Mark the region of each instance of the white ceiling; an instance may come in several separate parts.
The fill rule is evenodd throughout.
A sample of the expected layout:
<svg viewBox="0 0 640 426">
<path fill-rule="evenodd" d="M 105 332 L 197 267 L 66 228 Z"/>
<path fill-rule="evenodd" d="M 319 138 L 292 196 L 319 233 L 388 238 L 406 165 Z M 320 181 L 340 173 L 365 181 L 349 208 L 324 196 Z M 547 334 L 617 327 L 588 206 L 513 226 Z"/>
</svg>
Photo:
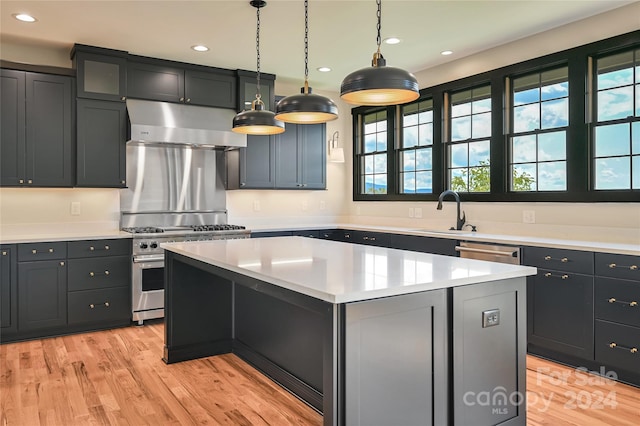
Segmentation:
<svg viewBox="0 0 640 426">
<path fill-rule="evenodd" d="M 256 61 L 255 40 L 256 11 L 247 0 L 171 1 L 158 0 L 132 1 L 1 1 L 0 35 L 4 41 L 16 43 L 35 43 L 70 49 L 74 42 L 127 51 L 134 54 L 233 69 L 255 70 Z M 397 36 L 403 41 L 397 45 L 382 45 L 382 52 L 389 66 L 396 66 L 414 72 L 479 52 L 518 39 L 635 2 L 610 0 L 529 1 L 521 0 L 499 1 L 456 1 L 384 0 L 382 4 L 382 38 Z M 310 85 L 318 89 L 337 91 L 343 78 L 352 71 L 368 66 L 376 46 L 376 3 L 372 0 L 309 0 L 309 51 Z M 276 74 L 279 80 L 302 83 L 304 75 L 304 9 L 302 0 L 268 0 L 268 4 L 261 12 L 261 71 Z M 35 24 L 21 23 L 11 16 L 15 13 L 30 13 L 38 19 Z M 189 48 L 196 44 L 205 44 L 211 48 L 207 53 L 196 53 Z M 321 65 L 331 67 L 333 72 L 321 73 L 315 69 Z M 453 50 L 454 54 L 446 57 L 439 54 L 444 50 Z"/>
</svg>

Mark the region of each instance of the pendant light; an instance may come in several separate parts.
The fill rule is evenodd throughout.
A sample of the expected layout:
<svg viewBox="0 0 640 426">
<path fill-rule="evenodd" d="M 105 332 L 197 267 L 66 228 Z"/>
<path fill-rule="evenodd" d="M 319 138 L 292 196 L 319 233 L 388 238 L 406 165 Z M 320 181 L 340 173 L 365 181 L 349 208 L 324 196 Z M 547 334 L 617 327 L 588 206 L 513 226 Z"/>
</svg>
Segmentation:
<svg viewBox="0 0 640 426">
<path fill-rule="evenodd" d="M 265 109 L 264 103 L 261 99 L 260 86 L 260 8 L 266 6 L 266 1 L 262 0 L 251 0 L 250 5 L 256 8 L 257 22 L 256 41 L 257 63 L 257 85 L 256 98 L 252 103 L 251 110 L 242 111 L 233 118 L 233 124 L 232 131 L 238 133 L 256 135 L 266 135 L 283 133 L 285 130 L 283 122 L 276 119 L 273 112 Z"/>
<path fill-rule="evenodd" d="M 285 97 L 277 103 L 275 118 L 289 123 L 304 124 L 314 124 L 327 122 L 338 118 L 338 109 L 334 102 L 330 99 L 321 95 L 313 94 L 308 82 L 308 0 L 304 0 L 305 18 L 305 36 L 304 40 L 305 50 L 305 74 L 304 85 L 301 89 L 301 93 Z"/>
<path fill-rule="evenodd" d="M 399 68 L 385 66 L 386 62 L 380 51 L 381 37 L 381 0 L 377 0 L 377 50 L 373 55 L 371 68 L 364 68 L 353 72 L 344 79 L 341 85 L 341 98 L 348 103 L 356 105 L 390 105 L 401 104 L 415 100 L 419 97 L 418 84 L 416 78 L 410 73 Z"/>
</svg>

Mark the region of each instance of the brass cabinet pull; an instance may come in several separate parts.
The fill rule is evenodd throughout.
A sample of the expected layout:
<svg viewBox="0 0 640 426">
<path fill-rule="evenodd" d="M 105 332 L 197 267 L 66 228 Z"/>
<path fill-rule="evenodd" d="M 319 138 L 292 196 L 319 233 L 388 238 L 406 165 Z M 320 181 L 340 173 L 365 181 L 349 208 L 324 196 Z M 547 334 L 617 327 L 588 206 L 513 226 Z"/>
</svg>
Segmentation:
<svg viewBox="0 0 640 426">
<path fill-rule="evenodd" d="M 559 278 L 561 278 L 563 280 L 569 279 L 571 277 L 567 274 L 564 274 L 559 276 Z M 544 274 L 545 277 L 550 278 L 554 277 L 554 275 L 550 272 L 548 272 Z"/>
<path fill-rule="evenodd" d="M 367 240 L 370 238 L 366 236 L 365 237 L 364 235 L 363 240 Z"/>
<path fill-rule="evenodd" d="M 2 251 L 2 255 L 5 256 L 7 255 L 7 252 L 6 251 Z"/>
<path fill-rule="evenodd" d="M 123 180 L 121 182 L 122 185 L 125 185 L 126 182 Z"/>
<path fill-rule="evenodd" d="M 94 251 L 96 249 L 92 246 L 90 246 L 89 249 L 90 251 Z"/>
<path fill-rule="evenodd" d="M 615 298 L 609 298 L 608 301 L 610 304 L 617 303 L 621 304 L 621 305 L 630 307 L 634 307 L 638 306 L 638 302 L 637 301 L 633 301 L 629 302 L 618 300 Z"/>
<path fill-rule="evenodd" d="M 106 302 L 104 303 L 105 307 L 109 307 L 110 305 L 110 303 L 108 302 Z"/>
<path fill-rule="evenodd" d="M 60 266 L 64 266 L 65 264 L 65 262 L 60 262 Z"/>
<path fill-rule="evenodd" d="M 109 250 L 111 248 L 107 245 L 104 246 L 105 250 Z"/>
<path fill-rule="evenodd" d="M 184 97 L 182 97 L 180 98 L 179 99 L 180 102 L 184 102 Z"/>
<path fill-rule="evenodd" d="M 50 248 L 48 249 L 49 253 L 53 253 L 54 251 L 54 249 L 52 248 Z"/>
<path fill-rule="evenodd" d="M 93 308 L 94 310 L 95 306 L 94 304 L 90 304 L 89 306 L 92 310 Z"/>
<path fill-rule="evenodd" d="M 345 234 L 345 239 L 349 239 L 350 238 L 350 234 Z"/>
<path fill-rule="evenodd" d="M 544 257 L 544 260 L 547 261 L 553 260 L 557 260 L 559 259 L 555 259 L 551 256 L 548 255 Z M 565 263 L 569 262 L 569 259 L 567 257 L 559 258 L 560 262 Z"/>
<path fill-rule="evenodd" d="M 24 184 L 24 180 L 22 179 L 20 179 L 19 182 L 19 184 Z"/>
<path fill-rule="evenodd" d="M 28 184 L 32 184 L 33 182 L 30 178 L 28 181 Z"/>
<path fill-rule="evenodd" d="M 617 265 L 616 263 L 612 263 L 608 265 L 610 269 L 621 268 L 627 268 L 632 271 L 638 270 L 638 266 L 636 265 L 632 265 L 628 266 L 624 265 Z"/>
<path fill-rule="evenodd" d="M 122 101 L 125 101 L 126 99 L 125 95 L 124 97 L 123 95 L 121 98 Z"/>
<path fill-rule="evenodd" d="M 615 349 L 620 349 L 628 351 L 633 354 L 638 353 L 638 349 L 635 347 L 628 347 L 616 344 L 615 342 L 611 342 L 609 345 L 610 348 Z"/>
<path fill-rule="evenodd" d="M 375 241 L 377 239 L 375 237 L 371 237 L 370 239 L 371 241 Z"/>
<path fill-rule="evenodd" d="M 190 97 L 189 99 L 188 97 L 186 100 L 187 103 L 190 103 L 191 101 Z"/>
<path fill-rule="evenodd" d="M 32 249 L 32 254 L 37 254 L 37 250 L 36 249 Z"/>
<path fill-rule="evenodd" d="M 89 271 L 89 276 L 92 277 L 96 276 L 96 272 L 95 274 L 92 270 L 90 273 Z M 109 270 L 105 270 L 104 273 L 104 275 L 108 276 L 110 275 L 110 271 Z"/>
<path fill-rule="evenodd" d="M 94 272 L 90 272 L 89 274 L 92 278 L 93 277 L 95 276 Z"/>
<path fill-rule="evenodd" d="M 108 276 L 109 274 L 110 276 L 110 272 L 107 270 L 105 270 L 104 274 Z"/>
</svg>

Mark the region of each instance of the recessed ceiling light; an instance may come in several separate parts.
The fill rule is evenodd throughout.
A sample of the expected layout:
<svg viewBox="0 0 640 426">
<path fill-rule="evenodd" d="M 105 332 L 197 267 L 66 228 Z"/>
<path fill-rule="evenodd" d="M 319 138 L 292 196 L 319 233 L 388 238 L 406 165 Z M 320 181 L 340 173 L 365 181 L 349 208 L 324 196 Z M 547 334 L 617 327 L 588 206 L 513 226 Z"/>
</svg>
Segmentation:
<svg viewBox="0 0 640 426">
<path fill-rule="evenodd" d="M 317 70 L 321 72 L 330 72 L 332 69 L 330 67 L 322 66 L 323 67 L 318 67 Z"/>
<path fill-rule="evenodd" d="M 454 52 L 450 50 L 445 50 L 441 52 L 441 55 L 446 56 L 450 55 Z"/>
<path fill-rule="evenodd" d="M 37 21 L 33 16 L 27 14 L 19 13 L 17 14 L 13 14 L 12 16 L 16 19 L 25 22 L 29 22 L 29 23 Z"/>
<path fill-rule="evenodd" d="M 210 49 L 206 46 L 202 45 L 195 45 L 190 48 L 192 49 L 199 52 L 205 52 L 209 50 Z"/>
<path fill-rule="evenodd" d="M 400 43 L 401 41 L 399 38 L 395 37 L 391 37 L 384 39 L 384 43 L 391 45 Z"/>
</svg>

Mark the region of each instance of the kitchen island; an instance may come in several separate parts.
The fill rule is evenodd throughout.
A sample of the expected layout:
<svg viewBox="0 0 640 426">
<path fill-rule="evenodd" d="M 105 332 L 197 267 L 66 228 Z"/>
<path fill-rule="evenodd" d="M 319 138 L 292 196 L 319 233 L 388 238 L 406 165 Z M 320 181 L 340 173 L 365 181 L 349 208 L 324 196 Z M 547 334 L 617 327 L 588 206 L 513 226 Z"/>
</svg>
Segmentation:
<svg viewBox="0 0 640 426">
<path fill-rule="evenodd" d="M 165 244 L 166 301 L 164 362 L 171 363 L 233 351 L 322 413 L 325 425 L 525 424 L 526 276 L 535 274 L 535 268 L 297 237 Z"/>
</svg>

